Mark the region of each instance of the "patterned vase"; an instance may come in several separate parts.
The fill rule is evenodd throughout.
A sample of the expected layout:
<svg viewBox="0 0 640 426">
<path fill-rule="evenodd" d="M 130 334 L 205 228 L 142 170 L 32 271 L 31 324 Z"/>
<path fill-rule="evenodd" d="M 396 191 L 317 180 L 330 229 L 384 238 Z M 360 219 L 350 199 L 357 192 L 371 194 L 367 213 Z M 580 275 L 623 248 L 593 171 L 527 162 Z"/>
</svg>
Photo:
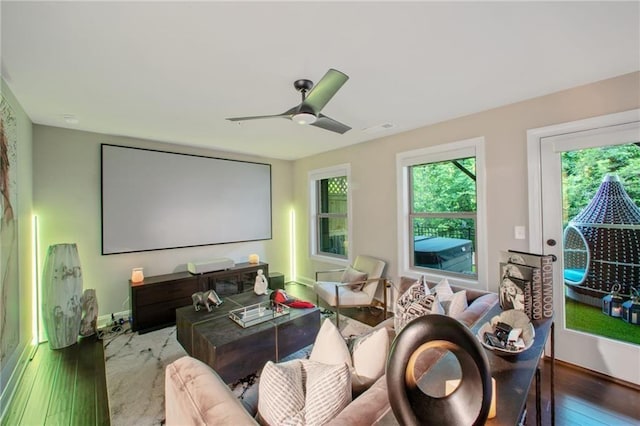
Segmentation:
<svg viewBox="0 0 640 426">
<path fill-rule="evenodd" d="M 67 347 L 77 342 L 80 329 L 82 310 L 82 273 L 76 244 L 58 244 L 49 246 L 45 262 L 42 279 L 42 316 L 50 347 L 56 349 Z"/>
</svg>

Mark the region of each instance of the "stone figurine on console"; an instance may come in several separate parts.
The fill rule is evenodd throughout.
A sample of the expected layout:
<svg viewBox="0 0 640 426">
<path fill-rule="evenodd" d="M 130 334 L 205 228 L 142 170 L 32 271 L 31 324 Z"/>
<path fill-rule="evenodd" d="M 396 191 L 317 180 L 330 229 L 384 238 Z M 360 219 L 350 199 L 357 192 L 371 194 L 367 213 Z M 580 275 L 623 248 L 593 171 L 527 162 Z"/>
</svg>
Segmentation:
<svg viewBox="0 0 640 426">
<path fill-rule="evenodd" d="M 256 279 L 255 280 L 254 291 L 256 295 L 263 295 L 267 293 L 268 283 L 267 278 L 265 277 L 262 268 L 257 271 Z"/>
<path fill-rule="evenodd" d="M 220 305 L 223 302 L 214 290 L 210 290 L 203 292 L 197 292 L 192 295 L 193 304 L 196 311 L 199 311 L 202 306 L 206 307 L 209 312 L 211 312 L 214 306 Z"/>
</svg>

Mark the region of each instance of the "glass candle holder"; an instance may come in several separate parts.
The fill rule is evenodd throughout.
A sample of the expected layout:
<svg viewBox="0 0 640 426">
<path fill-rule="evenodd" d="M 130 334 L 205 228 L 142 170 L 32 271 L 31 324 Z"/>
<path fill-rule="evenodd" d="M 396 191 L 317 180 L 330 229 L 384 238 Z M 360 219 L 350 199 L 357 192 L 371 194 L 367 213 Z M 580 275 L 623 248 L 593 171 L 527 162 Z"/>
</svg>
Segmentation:
<svg viewBox="0 0 640 426">
<path fill-rule="evenodd" d="M 134 283 L 138 283 L 144 281 L 144 279 L 143 268 L 134 268 L 132 269 L 131 278 L 131 282 Z"/>
</svg>

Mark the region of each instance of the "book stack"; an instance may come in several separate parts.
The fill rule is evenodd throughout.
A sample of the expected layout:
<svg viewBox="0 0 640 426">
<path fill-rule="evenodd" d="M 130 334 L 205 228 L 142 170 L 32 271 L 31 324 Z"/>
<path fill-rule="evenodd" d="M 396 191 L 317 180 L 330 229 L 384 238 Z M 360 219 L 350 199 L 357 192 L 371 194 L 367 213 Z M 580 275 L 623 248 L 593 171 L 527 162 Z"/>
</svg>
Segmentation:
<svg viewBox="0 0 640 426">
<path fill-rule="evenodd" d="M 552 256 L 513 251 L 501 252 L 500 273 L 500 284 L 499 288 L 500 304 L 503 310 L 514 309 L 523 311 L 533 320 L 553 317 L 553 261 Z"/>
</svg>

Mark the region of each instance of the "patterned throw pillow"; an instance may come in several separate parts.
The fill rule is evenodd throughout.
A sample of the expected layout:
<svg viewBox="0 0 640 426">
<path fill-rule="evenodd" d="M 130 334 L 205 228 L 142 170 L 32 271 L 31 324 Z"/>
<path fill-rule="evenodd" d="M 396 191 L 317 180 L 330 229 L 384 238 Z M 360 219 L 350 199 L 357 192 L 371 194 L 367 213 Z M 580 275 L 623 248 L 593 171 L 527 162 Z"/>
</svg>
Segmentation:
<svg viewBox="0 0 640 426">
<path fill-rule="evenodd" d="M 400 296 L 396 302 L 396 307 L 405 308 L 414 302 L 431 293 L 425 281 L 423 276 L 412 285 Z"/>
<path fill-rule="evenodd" d="M 351 290 L 356 291 L 361 291 L 365 284 L 361 281 L 366 281 L 368 277 L 367 273 L 359 271 L 350 266 L 348 266 L 344 271 L 341 279 L 341 283 L 346 283 L 359 282 L 350 286 Z"/>
<path fill-rule="evenodd" d="M 305 425 L 304 418 L 305 395 L 301 360 L 294 360 L 277 364 L 270 361 L 266 363 L 262 371 L 258 391 L 259 396 L 258 409 L 261 417 L 269 424 L 274 425 L 286 423 L 292 425 Z"/>
<path fill-rule="evenodd" d="M 337 415 L 351 402 L 352 397 L 351 373 L 349 368 L 346 364 L 338 365 L 329 365 L 308 360 L 303 360 L 302 365 L 306 380 L 305 414 L 304 419 L 306 425 L 321 425 L 326 423 Z"/>
<path fill-rule="evenodd" d="M 434 300 L 421 302 L 424 299 L 431 294 L 431 292 L 426 284 L 424 277 L 421 277 L 400 296 L 396 302 L 396 306 L 394 318 L 394 326 L 396 334 L 411 320 L 415 318 L 413 315 L 419 311 L 424 311 L 426 305 L 432 306 Z M 412 305 L 412 314 L 406 313 Z M 439 303 L 436 306 L 436 311 L 439 311 L 438 307 Z M 418 305 L 424 305 L 421 307 Z"/>
<path fill-rule="evenodd" d="M 338 365 L 329 365 L 308 360 L 294 360 L 277 364 L 269 361 L 263 369 L 259 385 L 259 395 L 258 410 L 260 418 L 270 425 L 318 425 L 326 423 L 342 411 L 351 401 L 351 374 L 349 368 L 346 364 Z"/>
<path fill-rule="evenodd" d="M 400 311 L 395 313 L 394 322 L 396 334 L 400 333 L 403 328 L 410 322 L 416 318 L 431 314 L 444 314 L 445 312 L 438 299 L 438 295 L 429 294 L 411 303 Z"/>
</svg>

